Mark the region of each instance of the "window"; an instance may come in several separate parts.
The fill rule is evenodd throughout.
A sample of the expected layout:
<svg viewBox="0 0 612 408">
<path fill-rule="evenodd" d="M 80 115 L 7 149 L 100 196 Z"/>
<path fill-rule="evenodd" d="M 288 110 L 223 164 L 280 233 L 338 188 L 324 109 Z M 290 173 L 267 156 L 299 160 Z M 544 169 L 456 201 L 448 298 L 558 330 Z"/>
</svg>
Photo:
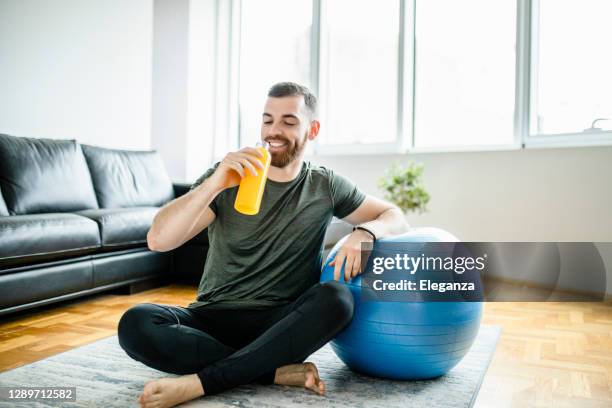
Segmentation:
<svg viewBox="0 0 612 408">
<path fill-rule="evenodd" d="M 514 138 L 515 67 L 516 17 L 516 0 L 491 1 L 487 0 L 427 0 L 416 2 L 415 61 L 415 147 L 437 147 L 475 145 L 500 145 L 513 143 Z"/>
<path fill-rule="evenodd" d="M 398 108 L 398 61 L 400 6 L 399 1 L 388 0 L 377 2 L 358 0 L 334 0 L 324 2 L 322 12 L 320 93 L 322 126 L 318 141 L 320 145 L 337 145 L 383 143 L 394 143 L 397 138 Z"/>
<path fill-rule="evenodd" d="M 239 116 L 241 145 L 253 145 L 260 138 L 262 114 L 268 90 L 274 83 L 284 81 L 293 81 L 310 87 L 311 81 L 310 59 L 312 11 L 312 0 L 246 0 L 241 2 L 239 91 Z"/>
<path fill-rule="evenodd" d="M 407 150 L 463 150 L 481 148 L 515 148 L 522 142 L 522 147 L 612 144 L 612 55 L 607 48 L 612 35 L 612 0 L 463 0 L 387 0 L 380 2 L 361 0 L 236 0 L 241 9 L 238 104 L 238 115 L 242 145 L 253 143 L 259 137 L 262 108 L 268 88 L 275 82 L 287 80 L 305 84 L 319 96 L 319 110 L 322 125 L 314 153 L 348 154 L 359 153 L 403 153 Z"/>
<path fill-rule="evenodd" d="M 572 134 L 581 133 L 586 136 L 598 130 L 612 130 L 612 53 L 610 53 L 610 41 L 612 37 L 612 3 L 608 0 L 585 0 L 578 2 L 571 0 L 540 0 L 534 9 L 533 18 L 536 23 L 532 42 L 534 46 L 533 59 L 530 134 L 537 135 Z"/>
</svg>

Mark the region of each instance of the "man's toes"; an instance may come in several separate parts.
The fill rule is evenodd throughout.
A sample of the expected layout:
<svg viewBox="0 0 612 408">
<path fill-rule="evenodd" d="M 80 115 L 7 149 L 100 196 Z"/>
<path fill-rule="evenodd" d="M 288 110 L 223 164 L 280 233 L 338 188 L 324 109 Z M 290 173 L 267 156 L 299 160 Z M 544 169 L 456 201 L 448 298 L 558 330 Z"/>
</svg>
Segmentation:
<svg viewBox="0 0 612 408">
<path fill-rule="evenodd" d="M 325 391 L 325 386 L 323 381 L 311 372 L 306 373 L 306 380 L 304 386 L 308 389 L 318 394 L 323 395 Z"/>
<path fill-rule="evenodd" d="M 316 386 L 316 380 L 315 376 L 311 373 L 308 373 L 307 371 L 306 376 L 305 387 L 311 389 L 315 390 Z"/>
<path fill-rule="evenodd" d="M 161 395 L 157 394 L 155 394 L 145 403 L 145 407 L 148 408 L 158 408 L 164 406 L 163 402 Z"/>
<path fill-rule="evenodd" d="M 157 408 L 161 407 L 160 402 L 158 401 L 150 401 L 152 402 L 147 402 L 144 406 L 144 408 Z"/>
<path fill-rule="evenodd" d="M 139 401 L 142 406 L 147 408 L 151 408 L 158 404 L 157 400 L 159 399 L 159 392 L 161 391 L 161 387 L 157 381 L 150 381 L 145 384 L 143 392 L 140 396 Z"/>
<path fill-rule="evenodd" d="M 159 403 L 162 397 L 160 393 L 155 393 L 150 396 L 149 397 L 147 401 L 150 403 Z"/>
<path fill-rule="evenodd" d="M 145 384 L 144 391 L 144 393 L 145 399 L 152 396 L 152 395 L 161 391 L 161 386 L 158 381 L 150 381 Z"/>
<path fill-rule="evenodd" d="M 319 380 L 319 393 L 320 395 L 324 395 L 326 389 L 325 384 L 323 380 Z"/>
<path fill-rule="evenodd" d="M 145 401 L 147 397 L 151 394 L 152 394 L 152 388 L 153 382 L 151 381 L 149 381 L 145 383 L 143 390 L 142 396 Z"/>
</svg>

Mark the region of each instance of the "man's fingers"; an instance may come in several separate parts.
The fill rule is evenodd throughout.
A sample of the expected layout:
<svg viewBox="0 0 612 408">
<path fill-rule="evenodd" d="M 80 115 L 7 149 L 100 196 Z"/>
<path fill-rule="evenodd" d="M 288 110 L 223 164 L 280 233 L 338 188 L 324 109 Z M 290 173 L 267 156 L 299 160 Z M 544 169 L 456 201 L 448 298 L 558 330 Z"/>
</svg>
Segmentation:
<svg viewBox="0 0 612 408">
<path fill-rule="evenodd" d="M 348 249 L 343 249 L 338 252 L 333 260 L 329 262 L 328 266 L 334 266 L 334 280 L 340 280 L 341 276 L 341 272 L 343 272 L 342 277 L 346 283 L 361 272 L 361 252 L 359 251 Z M 344 271 L 342 271 L 342 267 L 344 264 Z"/>
<path fill-rule="evenodd" d="M 252 151 L 244 152 L 242 151 L 237 153 L 241 156 L 240 157 L 246 160 L 247 160 L 255 166 L 260 167 L 258 168 L 264 169 L 264 166 L 261 160 L 263 156 L 259 150 L 255 149 L 254 148 L 254 152 Z"/>
<path fill-rule="evenodd" d="M 256 166 L 263 170 L 264 169 L 264 165 L 262 161 L 258 157 L 254 157 L 251 155 L 246 155 L 246 160 L 247 160 L 255 166 Z"/>
<path fill-rule="evenodd" d="M 360 258 L 361 257 L 357 256 L 354 258 L 352 270 L 350 277 L 350 280 L 360 274 L 360 268 L 361 267 L 360 263 Z"/>
<path fill-rule="evenodd" d="M 352 267 L 352 260 L 350 260 L 347 258 L 345 263 L 344 272 L 344 277 L 343 275 L 344 282 L 348 282 L 349 278 L 350 280 L 350 275 Z"/>
<path fill-rule="evenodd" d="M 243 152 L 248 152 L 249 154 L 253 154 L 259 157 L 263 158 L 264 156 L 262 152 L 258 149 L 253 147 L 246 147 L 240 150 Z"/>
<path fill-rule="evenodd" d="M 230 161 L 229 166 L 234 170 L 243 178 L 245 177 L 245 175 L 243 167 L 238 162 L 234 161 Z"/>
<path fill-rule="evenodd" d="M 346 259 L 344 271 L 344 278 L 345 282 L 347 282 L 351 279 L 353 271 L 354 263 L 354 258 L 349 255 Z"/>
<path fill-rule="evenodd" d="M 249 163 L 253 168 L 258 167 L 263 170 L 264 166 L 260 158 L 260 151 L 254 150 L 258 153 L 251 153 L 244 151 L 246 149 L 240 150 L 242 151 L 227 153 L 229 154 L 225 157 L 229 160 L 240 163 L 241 165 L 246 167 Z"/>
<path fill-rule="evenodd" d="M 340 274 L 345 257 L 345 253 L 341 252 L 340 253 L 339 252 L 334 260 L 335 264 L 334 273 L 334 280 L 339 281 L 340 279 Z"/>
<path fill-rule="evenodd" d="M 254 176 L 257 176 L 257 171 L 253 165 L 248 160 L 243 158 L 243 159 L 240 160 L 240 162 L 244 167 L 248 168 L 249 172 Z"/>
</svg>

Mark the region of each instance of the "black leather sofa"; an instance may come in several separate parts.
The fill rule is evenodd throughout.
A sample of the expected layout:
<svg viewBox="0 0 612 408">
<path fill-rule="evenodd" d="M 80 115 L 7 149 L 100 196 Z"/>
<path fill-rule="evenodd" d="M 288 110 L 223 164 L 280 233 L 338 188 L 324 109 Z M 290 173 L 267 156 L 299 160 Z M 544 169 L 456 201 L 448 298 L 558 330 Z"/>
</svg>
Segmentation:
<svg viewBox="0 0 612 408">
<path fill-rule="evenodd" d="M 34 139 L 0 135 L 0 315 L 117 287 L 125 287 L 130 293 L 174 278 L 172 253 L 157 253 L 149 251 L 146 245 L 146 234 L 159 207 L 186 190 L 189 186 L 172 184 L 165 170 L 160 156 L 155 152 L 122 151 L 78 144 L 75 140 Z M 198 251 L 205 252 L 202 242 Z"/>
<path fill-rule="evenodd" d="M 23 310 L 98 292 L 118 289 L 124 293 L 131 293 L 175 281 L 197 283 L 201 276 L 208 248 L 207 230 L 173 251 L 162 253 L 149 251 L 146 244 L 146 234 L 159 207 L 188 191 L 190 184 L 171 183 L 158 152 L 116 150 L 80 144 L 73 140 L 34 139 L 0 134 L 0 316 Z M 325 245 L 326 253 L 340 237 L 350 231 L 348 224 L 336 220 L 328 230 Z"/>
</svg>

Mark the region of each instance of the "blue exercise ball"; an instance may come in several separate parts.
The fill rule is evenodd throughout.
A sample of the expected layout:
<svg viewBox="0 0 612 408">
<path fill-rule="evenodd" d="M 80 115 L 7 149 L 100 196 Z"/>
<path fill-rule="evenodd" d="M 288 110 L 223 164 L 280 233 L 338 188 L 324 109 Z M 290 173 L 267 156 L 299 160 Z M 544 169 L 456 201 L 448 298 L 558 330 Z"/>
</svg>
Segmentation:
<svg viewBox="0 0 612 408">
<path fill-rule="evenodd" d="M 361 295 L 361 280 L 363 276 L 359 275 L 346 283 L 353 295 L 355 303 L 353 319 L 350 324 L 330 342 L 335 353 L 348 367 L 357 372 L 378 377 L 402 380 L 413 380 L 434 378 L 445 374 L 459 362 L 469 350 L 479 330 L 482 313 L 482 302 L 461 302 L 387 301 L 364 300 Z M 415 228 L 404 234 L 381 239 L 377 242 L 412 242 L 416 243 L 437 242 L 458 242 L 457 238 L 442 229 L 434 228 Z M 321 276 L 321 282 L 333 280 L 334 267 L 328 266 L 347 237 L 345 237 L 334 246 L 325 262 Z"/>
</svg>

